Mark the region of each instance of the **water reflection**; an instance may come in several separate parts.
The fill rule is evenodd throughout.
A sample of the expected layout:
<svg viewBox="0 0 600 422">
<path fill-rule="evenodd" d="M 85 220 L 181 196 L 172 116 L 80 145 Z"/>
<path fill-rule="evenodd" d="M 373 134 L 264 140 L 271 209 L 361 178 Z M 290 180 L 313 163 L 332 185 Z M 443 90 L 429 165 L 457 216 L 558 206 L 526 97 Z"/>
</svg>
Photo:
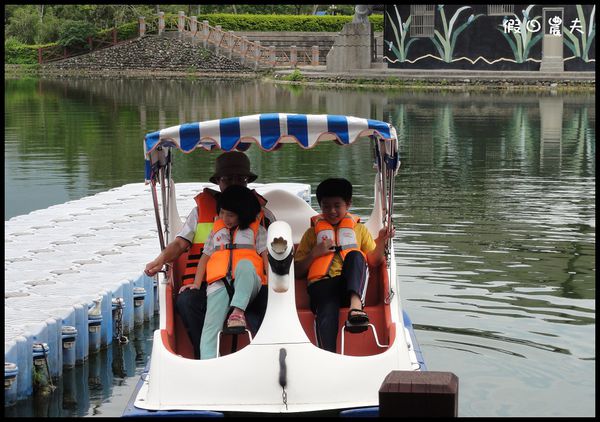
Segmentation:
<svg viewBox="0 0 600 422">
<path fill-rule="evenodd" d="M 51 395 L 35 395 L 29 399 L 20 401 L 14 406 L 5 409 L 5 416 L 50 417 L 113 416 L 120 416 L 145 365 L 151 349 L 152 334 L 159 324 L 156 317 L 152 322 L 148 322 L 135 328 L 130 337 L 130 342 L 122 345 L 117 342 L 95 354 L 90 355 L 88 360 L 82 365 L 64 369 L 62 377 L 55 383 L 57 388 Z"/>
<path fill-rule="evenodd" d="M 429 370 L 454 371 L 461 380 L 461 416 L 594 415 L 595 327 L 595 99 L 593 94 L 557 95 L 548 94 L 425 92 L 302 88 L 251 81 L 227 80 L 193 80 L 93 79 L 75 78 L 67 80 L 5 80 L 5 218 L 128 183 L 141 183 L 143 176 L 142 140 L 145 133 L 184 122 L 266 112 L 347 114 L 391 121 L 398 131 L 402 164 L 396 180 L 395 213 L 398 271 L 402 289 L 399 293 L 415 326 Z M 307 152 L 290 145 L 267 155 L 252 147 L 248 152 L 259 181 L 300 181 L 310 183 L 314 191 L 319 181 L 335 172 L 354 183 L 353 211 L 363 218 L 369 215 L 372 201 L 371 152 L 367 144 L 344 148 L 326 144 Z M 109 350 L 111 370 L 84 374 L 98 389 L 78 388 L 66 395 L 69 408 L 86 398 L 70 398 L 88 389 L 89 409 L 71 410 L 72 414 L 104 413 L 118 416 L 126 404 L 113 413 L 104 388 L 111 384 L 113 400 L 119 387 L 132 389 L 130 378 L 150 351 L 150 343 L 132 341 L 127 348 Z M 185 182 L 209 179 L 216 152 L 205 154 L 175 154 L 175 181 Z M 107 372 L 114 378 L 102 379 Z"/>
</svg>

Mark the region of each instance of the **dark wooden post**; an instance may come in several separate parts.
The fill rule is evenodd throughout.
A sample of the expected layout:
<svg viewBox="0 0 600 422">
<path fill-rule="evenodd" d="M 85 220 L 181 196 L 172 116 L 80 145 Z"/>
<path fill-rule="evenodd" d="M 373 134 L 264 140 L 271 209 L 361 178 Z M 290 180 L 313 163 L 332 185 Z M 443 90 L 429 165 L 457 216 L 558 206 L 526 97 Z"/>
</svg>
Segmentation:
<svg viewBox="0 0 600 422">
<path fill-rule="evenodd" d="M 88 36 L 88 40 L 89 50 L 92 51 L 93 49 L 93 40 L 91 36 L 89 38 Z"/>
<path fill-rule="evenodd" d="M 117 29 L 115 26 L 112 30 L 112 45 L 116 45 L 117 43 Z"/>
<path fill-rule="evenodd" d="M 42 64 L 42 48 L 38 48 L 38 64 Z"/>
<path fill-rule="evenodd" d="M 453 373 L 447 372 L 425 371 L 391 371 L 386 377 L 379 391 L 379 417 L 458 417 L 458 378 Z"/>
</svg>

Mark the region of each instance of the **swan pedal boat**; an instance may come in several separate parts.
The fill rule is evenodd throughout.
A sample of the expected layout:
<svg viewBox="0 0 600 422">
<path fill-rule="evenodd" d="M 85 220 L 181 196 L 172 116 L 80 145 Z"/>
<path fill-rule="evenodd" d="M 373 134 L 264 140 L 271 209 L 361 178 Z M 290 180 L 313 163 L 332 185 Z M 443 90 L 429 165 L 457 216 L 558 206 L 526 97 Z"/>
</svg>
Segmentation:
<svg viewBox="0 0 600 422">
<path fill-rule="evenodd" d="M 391 371 L 422 371 L 426 368 L 408 316 L 402 309 L 399 284 L 397 279 L 393 240 L 386 245 L 386 261 L 377 267 L 370 267 L 364 308 L 370 319 L 366 332 L 351 333 L 344 326 L 349 308 L 340 308 L 340 325 L 336 354 L 317 348 L 314 316 L 310 309 L 306 279 L 294 276 L 293 252 L 317 211 L 284 183 L 249 184 L 268 200 L 267 207 L 277 218 L 268 228 L 267 245 L 270 265 L 268 271 L 268 303 L 263 322 L 255 336 L 247 332 L 237 335 L 221 333 L 217 359 L 194 360 L 192 346 L 174 306 L 184 268 L 186 253 L 166 268 L 165 275 L 158 277 L 160 327 L 154 332 L 151 356 L 123 416 L 151 416 L 296 415 L 378 415 L 378 393 L 383 381 Z M 376 120 L 347 116 L 272 113 L 245 116 L 178 125 L 147 134 L 144 140 L 146 182 L 151 184 L 161 247 L 174 238 L 182 223 L 177 209 L 174 183 L 171 177 L 172 151 L 175 147 L 183 152 L 219 150 L 246 150 L 254 143 L 265 152 L 271 152 L 289 142 L 307 150 L 322 142 L 334 142 L 344 147 L 365 139 L 372 144 L 375 173 L 373 210 L 365 224 L 374 238 L 382 227 L 392 227 L 394 181 L 399 165 L 397 132 L 391 124 Z M 158 204 L 157 183 L 161 186 L 162 202 Z M 217 190 L 217 185 L 205 184 Z"/>
</svg>

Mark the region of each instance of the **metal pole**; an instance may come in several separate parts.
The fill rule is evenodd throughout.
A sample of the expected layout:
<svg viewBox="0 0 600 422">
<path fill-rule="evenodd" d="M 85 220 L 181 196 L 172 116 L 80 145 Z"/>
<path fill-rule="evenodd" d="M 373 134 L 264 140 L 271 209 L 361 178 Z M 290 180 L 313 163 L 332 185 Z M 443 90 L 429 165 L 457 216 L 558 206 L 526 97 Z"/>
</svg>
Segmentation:
<svg viewBox="0 0 600 422">
<path fill-rule="evenodd" d="M 162 201 L 163 215 L 163 219 L 165 227 L 165 234 L 168 240 L 169 229 L 168 224 L 168 217 L 166 193 L 165 178 L 165 167 L 161 167 L 160 172 L 159 171 L 161 182 L 161 193 Z"/>
<path fill-rule="evenodd" d="M 157 226 L 159 236 L 159 240 L 161 248 L 161 251 L 165 249 L 165 245 L 160 218 L 160 213 L 158 207 L 158 202 L 156 188 L 156 181 L 154 177 L 152 177 L 151 184 L 151 189 L 153 200 L 155 215 Z"/>
</svg>

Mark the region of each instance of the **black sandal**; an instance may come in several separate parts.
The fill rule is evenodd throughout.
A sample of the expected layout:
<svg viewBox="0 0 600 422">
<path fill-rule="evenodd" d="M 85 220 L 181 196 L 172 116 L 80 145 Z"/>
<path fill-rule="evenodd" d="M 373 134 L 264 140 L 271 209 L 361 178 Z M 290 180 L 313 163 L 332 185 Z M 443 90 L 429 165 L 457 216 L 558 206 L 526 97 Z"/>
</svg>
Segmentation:
<svg viewBox="0 0 600 422">
<path fill-rule="evenodd" d="M 364 325 L 368 324 L 369 320 L 369 318 L 365 311 L 361 309 L 357 309 L 353 308 L 349 310 L 347 320 L 350 325 Z M 360 313 L 358 314 L 354 313 L 356 312 Z"/>
</svg>

